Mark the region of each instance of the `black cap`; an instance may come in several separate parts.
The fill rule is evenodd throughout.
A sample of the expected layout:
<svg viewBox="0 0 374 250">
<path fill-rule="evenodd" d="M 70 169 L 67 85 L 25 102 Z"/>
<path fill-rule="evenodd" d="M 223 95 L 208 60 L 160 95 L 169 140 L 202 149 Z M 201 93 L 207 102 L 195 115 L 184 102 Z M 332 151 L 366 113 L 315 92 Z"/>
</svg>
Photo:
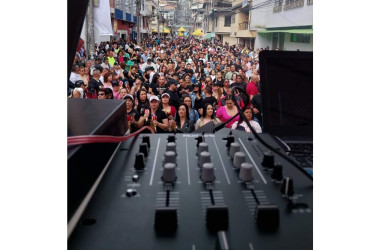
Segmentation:
<svg viewBox="0 0 374 250">
<path fill-rule="evenodd" d="M 115 80 L 112 81 L 112 86 L 116 85 L 119 86 L 119 81 Z"/>
<path fill-rule="evenodd" d="M 84 84 L 84 81 L 80 80 L 78 80 L 75 82 L 75 86 L 76 88 L 81 87 L 82 84 Z"/>
<path fill-rule="evenodd" d="M 149 58 L 148 57 L 147 62 L 153 62 L 151 58 Z"/>
<path fill-rule="evenodd" d="M 201 84 L 199 83 L 192 83 L 192 86 L 195 87 L 201 87 Z"/>
<path fill-rule="evenodd" d="M 117 62 L 115 62 L 114 65 L 119 65 L 119 63 Z"/>
</svg>

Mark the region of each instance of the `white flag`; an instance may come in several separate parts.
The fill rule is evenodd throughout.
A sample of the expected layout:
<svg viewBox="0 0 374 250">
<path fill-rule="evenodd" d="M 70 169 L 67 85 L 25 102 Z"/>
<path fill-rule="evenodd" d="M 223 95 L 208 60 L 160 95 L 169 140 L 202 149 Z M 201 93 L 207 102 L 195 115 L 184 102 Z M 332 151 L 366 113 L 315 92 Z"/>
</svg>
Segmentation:
<svg viewBox="0 0 374 250">
<path fill-rule="evenodd" d="M 111 26 L 110 7 L 109 0 L 100 0 L 99 3 L 98 7 L 93 7 L 94 25 L 98 30 L 98 34 L 99 36 L 108 35 L 113 35 L 112 24 Z"/>
</svg>

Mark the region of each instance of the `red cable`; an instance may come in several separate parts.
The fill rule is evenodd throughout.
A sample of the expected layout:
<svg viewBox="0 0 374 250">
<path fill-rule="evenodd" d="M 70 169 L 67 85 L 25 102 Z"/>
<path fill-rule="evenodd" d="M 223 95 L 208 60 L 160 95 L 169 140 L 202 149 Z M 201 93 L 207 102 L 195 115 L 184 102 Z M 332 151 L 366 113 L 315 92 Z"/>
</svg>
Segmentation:
<svg viewBox="0 0 374 250">
<path fill-rule="evenodd" d="M 117 143 L 128 140 L 130 138 L 138 134 L 143 131 L 143 130 L 148 129 L 153 133 L 155 133 L 153 128 L 149 127 L 150 126 L 146 126 L 144 127 L 143 127 L 139 130 L 133 133 L 126 136 L 112 136 L 98 135 L 78 136 L 72 136 L 67 138 L 68 146 L 84 144 L 95 143 Z"/>
</svg>

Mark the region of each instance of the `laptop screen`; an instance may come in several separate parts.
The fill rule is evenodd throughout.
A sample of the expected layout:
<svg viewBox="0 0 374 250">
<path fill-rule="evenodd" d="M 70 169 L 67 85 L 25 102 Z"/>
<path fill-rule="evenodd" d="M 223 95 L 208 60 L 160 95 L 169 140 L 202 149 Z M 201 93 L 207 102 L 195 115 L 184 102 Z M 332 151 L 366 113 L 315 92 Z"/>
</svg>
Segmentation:
<svg viewBox="0 0 374 250">
<path fill-rule="evenodd" d="M 269 51 L 262 51 L 260 54 L 260 74 L 261 94 L 263 109 L 263 120 L 264 132 L 279 136 L 304 136 L 313 137 L 313 52 Z"/>
</svg>

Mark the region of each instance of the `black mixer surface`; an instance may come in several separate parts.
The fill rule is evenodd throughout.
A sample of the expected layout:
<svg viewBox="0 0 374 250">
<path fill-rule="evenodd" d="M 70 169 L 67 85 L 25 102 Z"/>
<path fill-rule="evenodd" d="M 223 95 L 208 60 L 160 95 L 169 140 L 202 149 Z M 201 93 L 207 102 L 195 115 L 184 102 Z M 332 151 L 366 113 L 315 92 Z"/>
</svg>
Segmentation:
<svg viewBox="0 0 374 250">
<path fill-rule="evenodd" d="M 68 241 L 68 249 L 102 249 L 147 250 L 153 249 L 168 250 L 246 249 L 250 250 L 283 249 L 289 250 L 313 249 L 313 182 L 276 154 L 271 153 L 250 134 L 240 131 L 223 130 L 214 134 L 175 134 L 145 134 L 121 143 L 100 184 Z M 279 147 L 268 134 L 259 135 L 274 147 Z"/>
</svg>

